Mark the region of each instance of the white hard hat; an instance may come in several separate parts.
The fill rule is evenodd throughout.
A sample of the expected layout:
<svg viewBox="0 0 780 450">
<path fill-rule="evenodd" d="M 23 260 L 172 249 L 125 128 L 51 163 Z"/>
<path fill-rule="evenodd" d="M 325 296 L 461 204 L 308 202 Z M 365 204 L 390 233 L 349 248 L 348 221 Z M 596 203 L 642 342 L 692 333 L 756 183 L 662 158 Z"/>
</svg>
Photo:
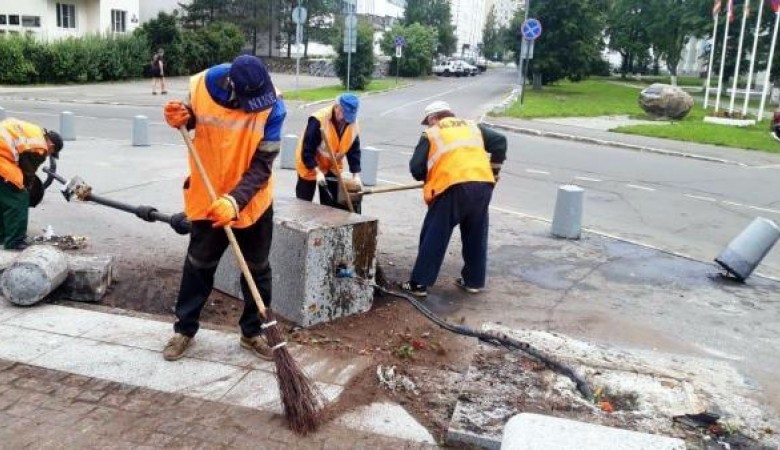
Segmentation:
<svg viewBox="0 0 780 450">
<path fill-rule="evenodd" d="M 436 101 L 431 103 L 425 108 L 423 121 L 421 122 L 422 126 L 427 124 L 427 118 L 432 115 L 443 112 L 451 112 L 451 107 L 447 102 L 441 101 Z"/>
</svg>

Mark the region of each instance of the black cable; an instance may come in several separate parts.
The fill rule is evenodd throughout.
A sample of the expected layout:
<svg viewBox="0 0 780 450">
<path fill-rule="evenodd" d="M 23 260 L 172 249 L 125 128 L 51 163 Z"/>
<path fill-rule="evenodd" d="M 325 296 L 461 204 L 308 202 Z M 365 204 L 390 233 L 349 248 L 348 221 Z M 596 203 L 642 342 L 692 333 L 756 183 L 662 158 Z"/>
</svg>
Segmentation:
<svg viewBox="0 0 780 450">
<path fill-rule="evenodd" d="M 443 329 L 460 335 L 477 338 L 482 342 L 495 346 L 501 346 L 511 350 L 518 350 L 525 353 L 544 364 L 552 370 L 572 380 L 583 397 L 589 401 L 594 401 L 594 396 L 591 388 L 581 375 L 572 368 L 544 354 L 527 343 L 516 340 L 505 335 L 495 335 L 477 331 L 465 326 L 452 324 L 437 316 L 420 302 L 409 295 L 389 290 L 381 286 L 371 283 L 376 289 L 388 295 L 406 300 L 428 319 Z"/>
</svg>

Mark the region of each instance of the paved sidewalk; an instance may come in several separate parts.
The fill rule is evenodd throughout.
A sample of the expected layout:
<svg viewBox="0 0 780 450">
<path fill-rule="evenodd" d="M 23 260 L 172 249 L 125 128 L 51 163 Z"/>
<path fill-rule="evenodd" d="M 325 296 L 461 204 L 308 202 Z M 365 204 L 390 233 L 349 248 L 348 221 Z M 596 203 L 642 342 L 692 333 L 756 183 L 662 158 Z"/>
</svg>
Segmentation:
<svg viewBox="0 0 780 450">
<path fill-rule="evenodd" d="M 657 152 L 677 156 L 695 158 L 754 167 L 761 167 L 772 166 L 780 169 L 780 154 L 772 154 L 763 152 L 664 139 L 631 135 L 612 132 L 601 129 L 587 127 L 588 121 L 584 120 L 581 126 L 576 126 L 574 122 L 566 124 L 554 123 L 547 121 L 485 116 L 484 123 L 506 130 L 528 134 L 620 147 L 641 151 Z M 769 130 L 766 137 L 769 138 Z"/>
<path fill-rule="evenodd" d="M 171 333 L 171 323 L 57 305 L 38 305 L 27 308 L 16 307 L 0 299 L 0 423 L 10 424 L 0 429 L 0 443 L 15 442 L 14 448 L 30 445 L 35 448 L 118 447 L 179 447 L 216 448 L 223 446 L 243 448 L 348 448 L 350 443 L 356 448 L 426 448 L 436 444 L 431 434 L 397 404 L 376 403 L 357 409 L 338 418 L 321 432 L 303 440 L 287 431 L 280 416 L 281 408 L 272 363 L 260 360 L 238 347 L 238 334 L 205 329 L 200 331 L 186 357 L 176 362 L 165 362 L 160 352 Z M 335 359 L 299 346 L 292 346 L 292 354 L 330 401 L 334 400 L 354 376 L 369 366 L 366 358 Z M 260 444 L 272 434 L 274 441 L 269 447 Z"/>
</svg>

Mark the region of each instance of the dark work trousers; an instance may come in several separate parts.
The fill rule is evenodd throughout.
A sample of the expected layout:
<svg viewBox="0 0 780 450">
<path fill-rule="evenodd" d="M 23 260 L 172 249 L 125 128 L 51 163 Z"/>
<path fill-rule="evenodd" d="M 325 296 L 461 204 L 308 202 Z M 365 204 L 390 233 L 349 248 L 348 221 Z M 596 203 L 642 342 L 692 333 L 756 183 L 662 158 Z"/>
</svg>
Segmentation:
<svg viewBox="0 0 780 450">
<path fill-rule="evenodd" d="M 25 240 L 28 225 L 29 203 L 29 193 L 24 189 L 20 189 L 0 179 L 0 224 L 0 237 L 6 249 L 14 248 Z"/>
<path fill-rule="evenodd" d="M 220 228 L 212 228 L 212 222 L 200 220 L 192 222 L 192 231 L 175 310 L 177 320 L 174 326 L 175 332 L 191 337 L 195 335 L 199 328 L 199 317 L 214 284 L 214 276 L 221 257 L 229 245 L 225 231 Z M 248 266 L 266 307 L 271 305 L 271 288 L 272 272 L 268 261 L 273 231 L 273 207 L 269 208 L 255 223 L 247 228 L 233 230 Z M 243 275 L 241 275 L 241 287 L 244 300 L 244 308 L 239 323 L 243 336 L 251 338 L 262 333 L 258 309 Z"/>
<path fill-rule="evenodd" d="M 329 172 L 325 174 L 327 182 L 327 188 L 319 187 L 319 201 L 321 205 L 328 206 L 343 210 L 348 211 L 348 205 L 338 203 L 338 195 L 340 188 L 335 174 Z M 298 177 L 298 181 L 296 187 L 296 197 L 301 200 L 312 201 L 314 197 L 315 191 L 318 187 L 316 181 L 311 181 Z M 360 202 L 354 202 L 353 205 L 356 213 L 361 214 Z"/>
<path fill-rule="evenodd" d="M 460 225 L 464 266 L 461 273 L 466 286 L 476 288 L 484 288 L 486 279 L 487 245 L 489 220 L 488 213 L 493 190 L 493 184 L 480 182 L 469 182 L 452 186 L 436 198 L 429 208 L 425 217 L 420 237 L 418 255 L 411 276 L 411 282 L 429 287 L 435 283 L 446 253 L 453 230 L 456 225 Z"/>
</svg>

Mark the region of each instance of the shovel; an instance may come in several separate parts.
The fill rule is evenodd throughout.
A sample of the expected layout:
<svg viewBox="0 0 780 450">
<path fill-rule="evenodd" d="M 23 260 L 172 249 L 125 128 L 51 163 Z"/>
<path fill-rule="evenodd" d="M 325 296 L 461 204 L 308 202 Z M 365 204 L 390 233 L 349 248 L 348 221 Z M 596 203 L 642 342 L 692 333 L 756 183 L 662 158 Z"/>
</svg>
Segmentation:
<svg viewBox="0 0 780 450">
<path fill-rule="evenodd" d="M 352 191 L 351 189 L 347 189 L 349 192 L 351 203 L 358 203 L 362 201 L 363 196 L 368 195 L 409 190 L 421 189 L 425 185 L 422 183 L 413 183 L 415 184 L 410 184 L 394 186 L 386 186 L 370 188 L 365 188 L 361 191 Z M 346 200 L 344 195 L 340 189 L 338 199 L 339 204 L 346 204 Z"/>
</svg>

